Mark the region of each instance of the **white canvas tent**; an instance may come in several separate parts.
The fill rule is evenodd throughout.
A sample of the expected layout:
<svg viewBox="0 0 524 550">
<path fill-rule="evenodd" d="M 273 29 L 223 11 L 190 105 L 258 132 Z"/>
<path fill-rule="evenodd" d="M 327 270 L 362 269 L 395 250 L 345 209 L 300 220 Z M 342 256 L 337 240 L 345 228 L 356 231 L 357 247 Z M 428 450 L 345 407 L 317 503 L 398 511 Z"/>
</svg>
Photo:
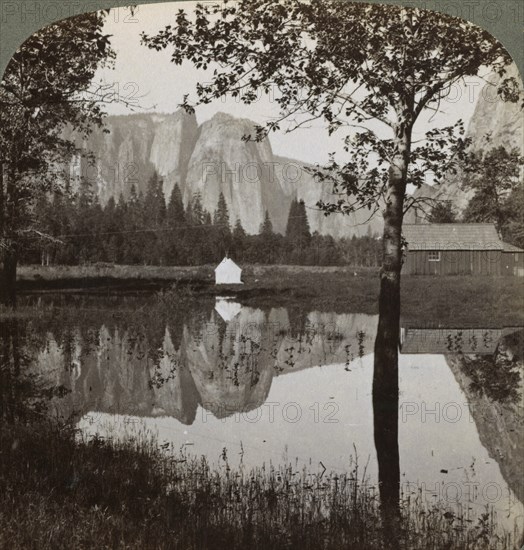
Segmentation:
<svg viewBox="0 0 524 550">
<path fill-rule="evenodd" d="M 215 269 L 215 284 L 242 284 L 241 277 L 242 269 L 232 260 L 226 256 L 222 261 Z"/>
</svg>

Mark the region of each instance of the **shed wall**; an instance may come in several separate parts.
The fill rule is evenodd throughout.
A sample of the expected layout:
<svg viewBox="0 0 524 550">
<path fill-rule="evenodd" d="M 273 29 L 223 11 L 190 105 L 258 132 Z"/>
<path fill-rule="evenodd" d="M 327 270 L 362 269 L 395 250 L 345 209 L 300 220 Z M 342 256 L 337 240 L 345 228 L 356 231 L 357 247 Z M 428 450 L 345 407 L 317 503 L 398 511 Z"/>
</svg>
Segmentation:
<svg viewBox="0 0 524 550">
<path fill-rule="evenodd" d="M 507 254 L 499 250 L 444 250 L 440 251 L 440 261 L 430 261 L 429 256 L 431 252 L 424 250 L 416 250 L 414 251 L 408 251 L 404 259 L 403 274 L 422 275 L 499 275 L 504 274 L 513 275 L 513 271 L 505 267 L 507 263 L 505 256 Z"/>
<path fill-rule="evenodd" d="M 503 252 L 501 260 L 501 270 L 502 274 L 507 275 L 520 276 L 520 277 L 524 276 L 524 252 Z"/>
</svg>

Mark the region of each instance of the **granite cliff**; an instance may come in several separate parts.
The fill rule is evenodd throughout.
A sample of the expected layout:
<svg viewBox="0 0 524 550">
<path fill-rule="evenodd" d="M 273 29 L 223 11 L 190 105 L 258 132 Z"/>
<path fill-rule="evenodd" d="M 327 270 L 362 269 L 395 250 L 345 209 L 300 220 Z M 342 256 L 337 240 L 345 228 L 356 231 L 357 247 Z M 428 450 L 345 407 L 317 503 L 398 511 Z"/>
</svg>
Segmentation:
<svg viewBox="0 0 524 550">
<path fill-rule="evenodd" d="M 175 184 L 179 183 L 186 205 L 195 193 L 201 193 L 203 206 L 212 213 L 216 209 L 219 194 L 223 193 L 228 206 L 232 225 L 238 218 L 248 233 L 257 233 L 267 209 L 276 231 L 284 233 L 291 201 L 295 198 L 303 199 L 306 204 L 311 230 L 338 237 L 381 233 L 382 219 L 379 214 L 370 219 L 368 211 L 360 211 L 348 216 L 333 215 L 326 217 L 315 206 L 319 199 L 329 201 L 330 190 L 318 183 L 306 169 L 311 166 L 302 161 L 274 155 L 269 138 L 261 142 L 245 142 L 242 136 L 254 133 L 254 122 L 219 112 L 199 126 L 195 116 L 180 110 L 170 114 L 151 113 L 107 117 L 106 122 L 107 133 L 97 128 L 81 146 L 96 158 L 94 167 L 77 159 L 70 168 L 71 173 L 86 175 L 103 205 L 112 197 L 129 196 L 132 185 L 144 193 L 151 174 L 156 170 L 163 180 L 167 201 Z M 519 147 L 524 150 L 524 127 L 522 113 L 517 104 L 502 101 L 496 97 L 497 77 L 493 77 L 479 92 L 476 107 L 466 131 L 475 152 L 502 145 L 508 148 Z M 450 200 L 459 213 L 464 210 L 472 193 L 461 188 L 462 175 L 451 175 L 439 186 L 425 185 L 415 192 L 415 196 Z M 513 66 L 508 73 L 521 83 L 517 68 Z M 414 214 L 410 213 L 407 221 L 414 221 Z"/>
<path fill-rule="evenodd" d="M 242 136 L 254 133 L 254 122 L 219 112 L 199 126 L 195 117 L 182 111 L 170 114 L 140 114 L 106 117 L 106 133 L 97 128 L 81 145 L 84 151 L 94 153 L 95 165 L 89 165 L 86 160 L 75 158 L 69 170 L 74 177 L 81 174 L 91 182 L 93 189 L 103 205 L 112 197 L 129 196 L 133 184 L 139 192 L 145 192 L 148 180 L 155 170 L 163 178 L 164 192 L 167 201 L 175 184 L 179 183 L 186 205 L 195 193 L 201 193 L 204 208 L 212 212 L 216 209 L 219 194 L 223 193 L 228 206 L 232 225 L 238 218 L 248 233 L 257 233 L 267 209 L 276 231 L 284 233 L 290 205 L 294 198 L 303 199 L 306 203 L 311 230 L 337 237 L 367 234 L 369 225 L 373 234 L 381 232 L 381 219 L 379 215 L 367 224 L 368 212 L 359 212 L 347 217 L 335 216 L 326 217 L 314 207 L 319 199 L 329 200 L 329 189 L 322 187 L 304 167 L 311 166 L 304 162 L 274 155 L 269 139 L 259 142 L 242 141 Z"/>
</svg>

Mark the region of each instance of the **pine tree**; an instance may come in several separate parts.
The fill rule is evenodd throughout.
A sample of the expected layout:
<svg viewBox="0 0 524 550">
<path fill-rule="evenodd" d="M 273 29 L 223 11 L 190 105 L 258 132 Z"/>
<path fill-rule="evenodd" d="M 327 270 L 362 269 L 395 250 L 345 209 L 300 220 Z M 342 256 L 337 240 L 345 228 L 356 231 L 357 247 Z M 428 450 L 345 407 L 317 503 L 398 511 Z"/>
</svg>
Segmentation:
<svg viewBox="0 0 524 550">
<path fill-rule="evenodd" d="M 114 230 L 117 232 L 115 236 L 117 245 L 116 262 L 122 264 L 128 263 L 126 256 L 126 234 L 122 231 L 126 229 L 128 213 L 128 205 L 122 193 L 120 193 L 115 209 Z"/>
<path fill-rule="evenodd" d="M 296 234 L 297 207 L 298 203 L 296 199 L 293 199 L 290 206 L 286 228 L 285 235 L 287 241 L 290 242 L 293 240 Z"/>
<path fill-rule="evenodd" d="M 188 259 L 190 264 L 195 265 L 201 264 L 203 260 L 203 244 L 206 236 L 204 233 L 204 226 L 206 213 L 202 205 L 201 193 L 195 193 L 187 209 L 187 218 L 188 226 L 187 237 Z"/>
<path fill-rule="evenodd" d="M 237 218 L 233 231 L 232 235 L 234 240 L 238 242 L 242 242 L 246 240 L 247 235 L 241 223 L 240 219 Z"/>
<path fill-rule="evenodd" d="M 285 257 L 286 261 L 296 264 L 302 264 L 306 262 L 307 258 L 311 256 L 306 250 L 309 246 L 311 241 L 311 234 L 304 201 L 294 199 L 291 203 L 287 223 L 285 237 Z"/>
<path fill-rule="evenodd" d="M 204 221 L 205 212 L 202 203 L 202 197 L 200 192 L 198 192 L 193 195 L 193 198 L 191 204 L 191 218 L 188 222 L 192 225 L 203 225 Z"/>
<path fill-rule="evenodd" d="M 124 227 L 124 259 L 125 263 L 134 264 L 139 264 L 143 262 L 144 258 L 144 245 L 143 238 L 144 234 L 143 213 L 143 197 L 141 193 L 137 193 L 136 184 L 132 184 L 128 201 L 126 207 L 126 213 Z"/>
<path fill-rule="evenodd" d="M 103 243 L 101 234 L 103 227 L 103 211 L 98 195 L 94 195 L 89 211 L 90 215 L 89 220 L 90 225 L 88 249 L 89 253 L 89 261 L 96 262 L 103 261 Z"/>
<path fill-rule="evenodd" d="M 255 254 L 256 261 L 267 264 L 275 261 L 276 252 L 274 247 L 275 241 L 275 235 L 273 231 L 273 226 L 268 212 L 266 209 L 264 220 L 261 225 L 258 237 L 259 246 Z"/>
<path fill-rule="evenodd" d="M 86 179 L 81 181 L 79 190 L 75 197 L 74 203 L 73 216 L 73 233 L 76 235 L 73 239 L 75 250 L 78 255 L 78 260 L 81 264 L 96 261 L 98 253 L 97 251 L 101 219 L 101 210 L 97 195 L 93 191 L 90 181 Z"/>
<path fill-rule="evenodd" d="M 247 235 L 241 223 L 240 219 L 237 218 L 232 234 L 231 255 L 236 259 L 240 261 L 244 260 L 244 256 L 247 248 Z"/>
<path fill-rule="evenodd" d="M 213 230 L 212 238 L 214 242 L 214 253 L 212 259 L 216 261 L 220 259 L 229 252 L 232 244 L 232 240 L 229 215 L 227 205 L 223 193 L 220 193 L 217 208 L 214 214 L 213 221 Z"/>
<path fill-rule="evenodd" d="M 219 226 L 230 229 L 230 222 L 228 210 L 226 202 L 222 191 L 219 196 L 217 208 L 214 215 L 213 221 L 214 225 Z"/>
<path fill-rule="evenodd" d="M 144 252 L 144 261 L 148 264 L 163 264 L 163 257 L 161 243 L 163 226 L 166 215 L 166 207 L 162 180 L 155 171 L 149 181 L 143 205 L 143 211 L 144 229 L 150 230 L 144 232 L 143 236 Z"/>
<path fill-rule="evenodd" d="M 213 263 L 222 258 L 221 253 L 227 252 L 227 249 L 223 246 L 217 247 L 216 238 L 217 240 L 216 229 L 212 222 L 212 218 L 211 213 L 204 209 L 204 219 L 201 231 L 201 249 L 200 264 Z"/>
<path fill-rule="evenodd" d="M 457 220 L 457 216 L 455 211 L 450 200 L 445 201 L 439 202 L 432 207 L 427 219 L 428 223 L 455 223 Z"/>
<path fill-rule="evenodd" d="M 149 180 L 144 202 L 144 218 L 150 227 L 160 227 L 163 223 L 166 213 L 166 208 L 165 197 L 163 191 L 163 181 L 155 171 Z"/>
<path fill-rule="evenodd" d="M 292 225 L 292 232 L 290 236 L 293 243 L 294 247 L 303 248 L 309 245 L 311 238 L 311 234 L 304 201 L 301 200 L 296 202 L 294 210 L 294 219 Z"/>
<path fill-rule="evenodd" d="M 183 202 L 182 195 L 179 185 L 176 183 L 171 194 L 166 214 L 166 230 L 163 239 L 163 253 L 167 264 L 172 265 L 182 265 L 187 262 L 186 257 L 186 245 L 185 241 L 188 235 L 186 224 L 187 217 Z"/>
<path fill-rule="evenodd" d="M 71 236 L 75 223 L 75 208 L 73 199 L 68 191 L 56 191 L 53 196 L 53 211 L 56 213 L 50 221 L 51 234 L 61 240 L 64 244 L 54 246 L 54 254 L 53 263 L 60 264 L 66 264 L 79 263 L 75 257 L 75 251 L 74 242 Z"/>
<path fill-rule="evenodd" d="M 167 217 L 168 225 L 171 227 L 184 225 L 186 222 L 186 213 L 184 207 L 181 190 L 177 182 L 175 185 L 171 194 L 169 202 L 167 209 Z"/>
<path fill-rule="evenodd" d="M 266 210 L 264 220 L 261 225 L 259 231 L 260 235 L 267 237 L 272 236 L 273 236 L 273 227 L 269 214 L 268 210 Z"/>
</svg>

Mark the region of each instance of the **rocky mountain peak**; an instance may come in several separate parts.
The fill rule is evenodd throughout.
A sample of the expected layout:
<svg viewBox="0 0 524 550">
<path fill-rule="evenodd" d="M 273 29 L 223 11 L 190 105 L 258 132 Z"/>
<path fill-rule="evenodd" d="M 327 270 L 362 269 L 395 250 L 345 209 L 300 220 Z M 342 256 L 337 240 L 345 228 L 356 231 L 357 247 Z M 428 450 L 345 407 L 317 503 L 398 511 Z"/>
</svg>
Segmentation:
<svg viewBox="0 0 524 550">
<path fill-rule="evenodd" d="M 524 114 L 519 103 L 504 102 L 496 92 L 501 79 L 495 72 L 487 77 L 487 82 L 480 90 L 474 112 L 469 122 L 466 133 L 466 137 L 471 139 L 471 150 L 475 152 L 484 152 L 489 149 L 502 146 L 509 150 L 517 147 L 524 155 Z M 462 187 L 463 176 L 460 172 L 456 174 L 451 174 L 438 186 L 424 185 L 414 193 L 414 197 L 423 197 L 432 199 L 449 200 L 460 214 L 466 207 L 473 194 L 472 190 L 467 190 Z M 522 91 L 523 85 L 517 66 L 513 63 L 508 69 L 504 78 L 515 78 Z M 408 217 L 412 224 L 415 220 L 415 214 L 411 210 Z"/>
</svg>

